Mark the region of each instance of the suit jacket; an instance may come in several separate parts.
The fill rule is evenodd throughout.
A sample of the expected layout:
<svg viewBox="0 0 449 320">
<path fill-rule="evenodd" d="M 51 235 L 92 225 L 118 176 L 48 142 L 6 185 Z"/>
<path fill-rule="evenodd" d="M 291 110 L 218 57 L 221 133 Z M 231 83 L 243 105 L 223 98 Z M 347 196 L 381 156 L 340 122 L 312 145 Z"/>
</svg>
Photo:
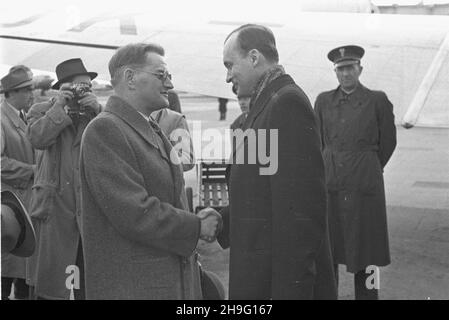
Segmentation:
<svg viewBox="0 0 449 320">
<path fill-rule="evenodd" d="M 1 190 L 9 190 L 15 193 L 23 202 L 28 209 L 34 173 L 34 152 L 31 144 L 26 135 L 27 126 L 12 108 L 12 106 L 7 105 L 6 101 L 1 102 Z M 25 278 L 25 258 L 16 257 L 9 254 L 2 254 L 2 276 L 9 277 Z"/>
<path fill-rule="evenodd" d="M 111 96 L 103 113 L 97 116 L 87 127 L 83 136 L 80 163 L 82 198 L 82 214 L 81 219 L 85 264 L 86 298 L 91 299 L 200 299 L 201 295 L 198 266 L 195 251 L 200 231 L 200 219 L 188 211 L 181 200 L 184 192 L 184 182 L 180 165 L 174 165 L 169 161 L 170 143 L 164 135 L 159 135 L 135 109 L 118 97 Z"/>
<path fill-rule="evenodd" d="M 229 218 L 224 210 L 224 226 L 229 222 L 230 236 L 230 278 L 229 295 L 230 299 L 336 299 L 336 287 L 331 259 L 327 226 L 326 203 L 326 194 L 323 163 L 317 126 L 309 100 L 289 75 L 283 75 L 269 83 L 252 105 L 242 129 L 278 129 L 278 136 L 277 146 L 278 169 L 273 175 L 261 175 L 259 169 L 264 167 L 259 158 L 255 164 L 232 164 L 230 176 L 230 197 Z M 248 139 L 236 144 L 236 154 L 248 150 Z M 258 141 L 259 145 L 268 143 Z"/>
</svg>

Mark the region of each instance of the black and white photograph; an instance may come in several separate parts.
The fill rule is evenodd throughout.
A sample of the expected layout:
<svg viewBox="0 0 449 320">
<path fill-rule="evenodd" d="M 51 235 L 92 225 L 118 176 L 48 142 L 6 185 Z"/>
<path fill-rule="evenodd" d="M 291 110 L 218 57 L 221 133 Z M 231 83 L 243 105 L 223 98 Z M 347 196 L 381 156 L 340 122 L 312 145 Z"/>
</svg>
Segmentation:
<svg viewBox="0 0 449 320">
<path fill-rule="evenodd" d="M 279 0 L 173 1 L 133 0 L 114 2 L 78 0 L 41 0 L 33 2 L 3 1 L 0 7 L 1 210 L 1 301 L 10 300 L 179 300 L 171 314 L 204 317 L 220 316 L 266 316 L 279 311 L 269 300 L 449 300 L 449 0 Z"/>
</svg>

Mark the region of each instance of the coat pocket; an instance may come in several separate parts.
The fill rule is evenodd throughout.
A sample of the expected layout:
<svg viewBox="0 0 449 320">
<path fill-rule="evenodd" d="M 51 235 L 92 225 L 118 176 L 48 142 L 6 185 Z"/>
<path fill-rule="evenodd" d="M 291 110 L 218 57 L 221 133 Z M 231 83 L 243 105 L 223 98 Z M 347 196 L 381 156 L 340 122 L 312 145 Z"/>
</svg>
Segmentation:
<svg viewBox="0 0 449 320">
<path fill-rule="evenodd" d="M 50 217 L 50 212 L 54 209 L 54 205 L 56 192 L 56 188 L 54 185 L 42 183 L 38 183 L 32 186 L 32 197 L 30 207 L 30 216 L 36 219 L 42 220 L 46 220 Z"/>
</svg>

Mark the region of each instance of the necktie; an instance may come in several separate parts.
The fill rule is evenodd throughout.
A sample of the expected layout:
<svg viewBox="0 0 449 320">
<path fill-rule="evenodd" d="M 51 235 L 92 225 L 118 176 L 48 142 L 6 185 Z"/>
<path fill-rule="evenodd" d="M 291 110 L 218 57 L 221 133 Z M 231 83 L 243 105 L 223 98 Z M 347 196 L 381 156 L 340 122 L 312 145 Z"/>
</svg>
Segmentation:
<svg viewBox="0 0 449 320">
<path fill-rule="evenodd" d="M 165 136 L 160 127 L 154 120 L 150 118 L 148 122 L 149 122 L 151 126 L 154 131 L 159 137 L 161 140 L 163 144 L 163 149 L 164 147 L 165 152 L 170 159 L 170 154 L 173 147 L 172 146 L 167 137 Z M 170 164 L 172 164 L 171 162 L 170 160 Z"/>
<path fill-rule="evenodd" d="M 181 195 L 181 189 L 184 185 L 184 182 L 182 172 L 182 168 L 179 164 L 175 164 L 169 159 L 169 162 L 174 181 L 174 195 Z M 151 117 L 148 122 L 151 126 L 155 132 L 160 138 L 163 144 L 165 152 L 170 159 L 171 151 L 173 148 L 170 142 L 166 136 L 165 136 L 160 127 Z M 179 208 L 179 203 L 178 206 Z"/>
<path fill-rule="evenodd" d="M 20 117 L 25 124 L 27 124 L 26 116 L 24 115 L 23 111 L 20 111 L 19 114 Z"/>
<path fill-rule="evenodd" d="M 151 126 L 156 133 L 160 136 L 161 134 L 161 130 L 159 125 L 151 118 L 149 118 L 148 121 Z"/>
</svg>

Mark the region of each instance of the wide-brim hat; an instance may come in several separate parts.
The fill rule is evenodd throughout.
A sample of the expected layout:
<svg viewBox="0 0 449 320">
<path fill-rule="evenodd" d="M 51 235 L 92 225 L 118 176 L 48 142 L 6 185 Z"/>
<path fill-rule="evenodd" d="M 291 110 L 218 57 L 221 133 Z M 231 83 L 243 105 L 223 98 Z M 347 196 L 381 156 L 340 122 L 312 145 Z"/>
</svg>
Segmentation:
<svg viewBox="0 0 449 320">
<path fill-rule="evenodd" d="M 2 218 L 2 248 L 10 246 L 9 253 L 21 257 L 28 257 L 33 254 L 36 246 L 36 238 L 34 229 L 31 221 L 23 204 L 17 196 L 12 192 L 7 190 L 1 192 Z M 16 222 L 11 220 L 12 217 L 11 210 L 15 217 Z M 16 228 L 17 222 L 20 225 L 20 229 Z"/>
<path fill-rule="evenodd" d="M 14 90 L 26 87 L 33 86 L 33 77 L 32 72 L 21 67 L 15 68 L 14 67 L 10 69 L 9 73 L 0 80 L 1 84 L 0 90 L 0 94 Z"/>
<path fill-rule="evenodd" d="M 331 50 L 328 54 L 328 59 L 333 62 L 335 67 L 340 67 L 348 65 L 355 64 L 359 63 L 365 52 L 365 51 L 362 47 L 355 45 L 344 45 L 346 46 L 341 46 Z"/>
<path fill-rule="evenodd" d="M 52 89 L 59 89 L 60 85 L 65 82 L 69 79 L 75 76 L 82 75 L 87 75 L 93 80 L 99 75 L 95 72 L 88 72 L 80 58 L 73 58 L 75 59 L 70 59 L 63 62 L 57 65 L 56 69 L 56 73 L 58 80 L 52 87 Z"/>
</svg>

